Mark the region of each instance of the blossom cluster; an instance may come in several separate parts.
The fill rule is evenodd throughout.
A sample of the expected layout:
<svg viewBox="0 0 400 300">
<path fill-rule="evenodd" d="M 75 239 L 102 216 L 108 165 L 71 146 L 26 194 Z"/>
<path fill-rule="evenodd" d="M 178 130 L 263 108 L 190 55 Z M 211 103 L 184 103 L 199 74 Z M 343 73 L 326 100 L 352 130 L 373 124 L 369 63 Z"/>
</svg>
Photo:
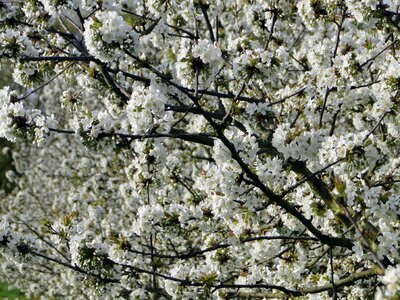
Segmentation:
<svg viewBox="0 0 400 300">
<path fill-rule="evenodd" d="M 48 128 L 53 126 L 56 124 L 53 116 L 49 117 L 45 117 L 40 110 L 27 108 L 22 101 L 18 98 L 18 94 L 14 91 L 10 91 L 9 87 L 4 87 L 0 92 L 0 133 L 2 137 L 4 137 L 10 141 L 14 142 L 19 138 L 25 138 L 32 139 L 39 143 L 43 141 L 45 137 L 49 132 Z"/>
<path fill-rule="evenodd" d="M 256 299 L 260 298 L 345 299 L 394 299 L 399 296 L 400 190 L 400 74 L 399 59 L 400 15 L 397 1 L 350 0 L 338 1 L 308 0 L 224 1 L 30 0 L 0 3 L 0 149 L 13 154 L 5 179 L 8 188 L 0 191 L 0 252 L 5 262 L 0 269 L 0 275 L 23 290 L 27 296 L 48 299 Z"/>
</svg>

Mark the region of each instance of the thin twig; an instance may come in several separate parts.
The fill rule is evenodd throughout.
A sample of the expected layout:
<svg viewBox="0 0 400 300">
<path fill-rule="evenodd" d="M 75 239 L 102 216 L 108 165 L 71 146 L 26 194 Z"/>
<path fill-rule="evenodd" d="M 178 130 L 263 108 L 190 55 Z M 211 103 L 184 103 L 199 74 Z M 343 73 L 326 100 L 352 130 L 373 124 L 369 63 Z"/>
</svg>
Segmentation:
<svg viewBox="0 0 400 300">
<path fill-rule="evenodd" d="M 327 165 L 321 169 L 312 173 L 304 178 L 298 182 L 294 184 L 288 188 L 282 193 L 281 194 L 282 197 L 286 196 L 289 193 L 293 191 L 298 187 L 319 174 L 323 172 L 329 168 L 341 162 L 346 159 L 345 157 L 343 158 L 341 158 Z"/>
<path fill-rule="evenodd" d="M 32 91 L 26 95 L 18 99 L 19 100 L 23 100 L 25 99 L 36 92 L 44 87 L 53 81 L 61 75 L 70 67 L 74 64 L 76 63 L 74 62 L 72 62 L 69 64 L 64 68 L 57 74 L 54 76 L 49 80 L 38 87 L 36 88 Z"/>
<path fill-rule="evenodd" d="M 382 50 L 372 57 L 368 59 L 363 63 L 359 66 L 359 68 L 360 70 L 364 68 L 368 63 L 374 60 L 378 57 L 388 49 L 395 45 L 395 44 L 399 42 L 399 40 L 396 40 L 394 41 L 384 48 Z"/>
<path fill-rule="evenodd" d="M 341 202 L 342 206 L 348 218 L 354 226 L 358 234 L 360 235 L 364 245 L 371 254 L 378 265 L 382 272 L 385 272 L 386 268 L 382 261 L 380 260 L 375 252 L 372 248 L 369 242 L 365 236 L 354 218 L 343 201 Z"/>
<path fill-rule="evenodd" d="M 331 282 L 333 294 L 333 300 L 337 300 L 337 295 L 336 288 L 334 280 L 334 276 L 333 261 L 332 247 L 329 247 L 329 258 L 330 264 L 331 278 Z"/>
<path fill-rule="evenodd" d="M 209 32 L 210 38 L 210 40 L 214 43 L 216 41 L 214 35 L 213 29 L 208 16 L 207 10 L 202 0 L 199 0 L 198 2 L 204 17 Z"/>
<path fill-rule="evenodd" d="M 367 139 L 368 139 L 370 135 L 374 133 L 374 132 L 380 125 L 383 120 L 391 111 L 392 110 L 388 110 L 384 112 L 378 121 L 375 125 L 368 133 L 364 138 L 362 141 L 363 144 Z"/>
<path fill-rule="evenodd" d="M 101 132 L 97 137 L 97 139 L 108 137 L 117 137 L 127 139 L 130 141 L 137 140 L 149 139 L 154 138 L 175 138 L 200 144 L 213 147 L 215 138 L 211 135 L 204 133 L 188 133 L 182 130 L 176 129 L 171 129 L 170 133 L 161 133 L 139 134 L 113 133 Z M 53 128 L 49 128 L 49 131 L 58 133 L 69 134 L 77 134 L 77 132 L 70 130 Z M 82 133 L 90 133 L 90 131 Z"/>
</svg>

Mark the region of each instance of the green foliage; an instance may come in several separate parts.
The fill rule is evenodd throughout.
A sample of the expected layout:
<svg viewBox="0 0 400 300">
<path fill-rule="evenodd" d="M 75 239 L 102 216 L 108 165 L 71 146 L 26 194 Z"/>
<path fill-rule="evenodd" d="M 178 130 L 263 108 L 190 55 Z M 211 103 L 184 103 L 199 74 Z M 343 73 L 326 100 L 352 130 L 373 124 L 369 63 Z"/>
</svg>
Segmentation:
<svg viewBox="0 0 400 300">
<path fill-rule="evenodd" d="M 22 292 L 18 289 L 9 289 L 9 285 L 5 282 L 0 282 L 0 299 L 10 299 L 8 300 L 17 299 L 22 300 L 27 299 Z"/>
</svg>

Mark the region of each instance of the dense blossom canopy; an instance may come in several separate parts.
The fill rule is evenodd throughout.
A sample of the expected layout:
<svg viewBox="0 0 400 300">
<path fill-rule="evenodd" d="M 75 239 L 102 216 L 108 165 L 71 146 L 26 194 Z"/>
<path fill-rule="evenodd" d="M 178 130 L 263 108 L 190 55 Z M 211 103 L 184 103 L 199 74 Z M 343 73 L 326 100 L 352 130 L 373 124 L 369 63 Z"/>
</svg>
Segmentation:
<svg viewBox="0 0 400 300">
<path fill-rule="evenodd" d="M 305 299 L 400 299 L 400 156 L 400 70 L 399 57 L 400 17 L 398 1 L 353 0 L 223 0 L 148 0 L 42 0 L 4 1 L 0 2 L 0 63 L 4 76 L 0 93 L 0 137 L 14 144 L 3 148 L 3 156 L 12 155 L 12 168 L 5 172 L 8 183 L 1 195 L 0 238 L 1 276 L 22 289 L 29 296 L 40 296 L 44 299 L 252 299 L 299 297 Z M 12 72 L 12 79 L 6 83 L 6 75 Z"/>
</svg>

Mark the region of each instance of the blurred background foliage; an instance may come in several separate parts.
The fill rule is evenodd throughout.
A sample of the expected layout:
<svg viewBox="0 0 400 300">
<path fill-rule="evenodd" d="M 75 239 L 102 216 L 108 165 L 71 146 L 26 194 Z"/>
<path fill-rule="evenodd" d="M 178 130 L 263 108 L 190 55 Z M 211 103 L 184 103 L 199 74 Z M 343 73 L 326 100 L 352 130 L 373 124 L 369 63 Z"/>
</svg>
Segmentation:
<svg viewBox="0 0 400 300">
<path fill-rule="evenodd" d="M 13 186 L 7 178 L 6 173 L 11 170 L 14 170 L 12 162 L 12 154 L 13 144 L 4 139 L 0 139 L 0 191 L 9 194 L 12 190 Z M 3 88 L 5 86 L 15 86 L 12 77 L 12 72 L 13 66 L 9 63 L 1 62 L 0 67 L 0 88 Z"/>
<path fill-rule="evenodd" d="M 12 161 L 12 154 L 13 144 L 3 139 L 0 139 L 0 190 L 7 194 L 11 192 L 13 188 L 13 184 L 8 180 L 7 175 L 6 177 L 8 171 L 14 170 L 14 167 Z"/>
<path fill-rule="evenodd" d="M 12 152 L 15 147 L 16 146 L 4 139 L 0 139 L 0 202 L 3 195 L 11 193 L 15 185 L 9 181 L 7 177 L 7 171 L 15 171 L 12 159 Z M 10 299 L 8 300 L 18 299 L 23 300 L 27 299 L 21 291 L 17 289 L 10 288 L 10 286 L 6 278 L 0 278 L 0 299 Z M 0 66 L 0 89 L 7 85 L 10 86 L 15 87 L 12 77 L 12 65 L 6 64 L 2 62 Z M 0 204 L 0 213 L 2 212 L 1 203 Z M 0 264 L 2 263 L 2 259 L 0 255 Z"/>
</svg>

